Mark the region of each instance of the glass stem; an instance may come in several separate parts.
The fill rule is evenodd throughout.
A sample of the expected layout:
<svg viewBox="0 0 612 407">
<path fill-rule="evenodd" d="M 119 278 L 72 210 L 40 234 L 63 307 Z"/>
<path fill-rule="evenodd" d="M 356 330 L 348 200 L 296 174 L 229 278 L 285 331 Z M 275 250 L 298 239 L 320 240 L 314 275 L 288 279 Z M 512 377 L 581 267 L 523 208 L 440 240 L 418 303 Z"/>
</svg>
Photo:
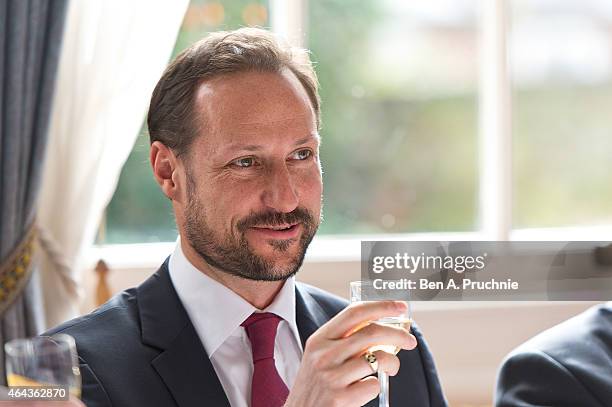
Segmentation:
<svg viewBox="0 0 612 407">
<path fill-rule="evenodd" d="M 389 407 L 389 375 L 385 372 L 379 372 L 378 375 L 380 386 L 379 403 L 379 407 Z"/>
</svg>

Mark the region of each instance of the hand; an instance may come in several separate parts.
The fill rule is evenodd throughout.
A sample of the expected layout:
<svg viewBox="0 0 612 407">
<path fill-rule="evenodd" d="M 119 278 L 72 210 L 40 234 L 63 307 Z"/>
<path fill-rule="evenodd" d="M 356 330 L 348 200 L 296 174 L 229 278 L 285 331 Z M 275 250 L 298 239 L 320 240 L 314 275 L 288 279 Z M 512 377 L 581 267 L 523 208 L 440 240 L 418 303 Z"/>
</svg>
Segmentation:
<svg viewBox="0 0 612 407">
<path fill-rule="evenodd" d="M 385 317 L 402 315 L 406 310 L 406 304 L 402 302 L 382 301 L 357 303 L 352 304 L 322 326 L 307 340 L 301 364 L 285 407 L 334 406 L 361 406 L 376 397 L 380 391 L 378 379 L 374 376 L 370 365 L 363 356 L 367 349 L 376 345 L 392 345 L 409 351 L 417 346 L 416 338 L 405 329 L 386 326 L 370 322 Z M 379 371 L 385 371 L 392 377 L 398 372 L 400 363 L 397 356 L 379 351 L 375 352 L 378 362 Z"/>
</svg>

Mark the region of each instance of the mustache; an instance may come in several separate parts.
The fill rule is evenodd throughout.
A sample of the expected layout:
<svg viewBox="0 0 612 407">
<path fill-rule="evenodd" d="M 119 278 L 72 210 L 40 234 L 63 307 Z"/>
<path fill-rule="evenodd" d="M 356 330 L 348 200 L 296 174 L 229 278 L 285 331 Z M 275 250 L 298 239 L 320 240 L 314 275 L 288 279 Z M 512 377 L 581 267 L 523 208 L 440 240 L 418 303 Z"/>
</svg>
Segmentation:
<svg viewBox="0 0 612 407">
<path fill-rule="evenodd" d="M 258 213 L 253 212 L 241 220 L 237 224 L 237 229 L 241 232 L 245 232 L 248 228 L 260 225 L 276 226 L 285 224 L 302 223 L 308 227 L 314 225 L 314 217 L 310 211 L 302 207 L 298 207 L 290 212 L 267 211 Z"/>
</svg>

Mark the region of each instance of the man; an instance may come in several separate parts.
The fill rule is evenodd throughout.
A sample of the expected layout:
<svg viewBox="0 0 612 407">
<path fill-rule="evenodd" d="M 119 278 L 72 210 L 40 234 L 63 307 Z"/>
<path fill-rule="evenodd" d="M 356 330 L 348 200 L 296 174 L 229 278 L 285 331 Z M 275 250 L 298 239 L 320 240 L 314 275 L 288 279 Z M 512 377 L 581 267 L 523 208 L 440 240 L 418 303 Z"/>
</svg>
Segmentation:
<svg viewBox="0 0 612 407">
<path fill-rule="evenodd" d="M 571 407 L 597 407 L 612 406 L 612 302 L 595 307 L 544 332 L 522 345 L 510 354 L 503 364 L 498 379 L 496 402 L 497 407 L 538 406 Z"/>
<path fill-rule="evenodd" d="M 124 292 L 90 315 L 71 321 L 53 331 L 71 334 L 76 338 L 83 376 L 83 398 L 88 407 L 97 406 L 335 406 L 359 406 L 377 397 L 379 385 L 374 372 L 378 369 L 397 376 L 391 383 L 391 403 L 396 405 L 445 406 L 432 358 L 416 325 L 410 335 L 406 330 L 373 324 L 355 332 L 354 328 L 387 315 L 397 315 L 405 310 L 405 304 L 393 302 L 367 303 L 346 308 L 346 302 L 318 289 L 293 281 L 321 218 L 322 180 L 319 159 L 319 101 L 316 77 L 306 53 L 283 46 L 270 34 L 260 29 L 242 29 L 234 32 L 213 34 L 184 51 L 167 69 L 154 90 L 147 119 L 151 140 L 150 160 L 154 176 L 164 193 L 172 202 L 180 238 L 173 253 L 154 275 L 137 288 Z M 397 356 L 378 352 L 370 354 L 364 351 L 374 344 L 392 344 L 404 350 Z"/>
</svg>

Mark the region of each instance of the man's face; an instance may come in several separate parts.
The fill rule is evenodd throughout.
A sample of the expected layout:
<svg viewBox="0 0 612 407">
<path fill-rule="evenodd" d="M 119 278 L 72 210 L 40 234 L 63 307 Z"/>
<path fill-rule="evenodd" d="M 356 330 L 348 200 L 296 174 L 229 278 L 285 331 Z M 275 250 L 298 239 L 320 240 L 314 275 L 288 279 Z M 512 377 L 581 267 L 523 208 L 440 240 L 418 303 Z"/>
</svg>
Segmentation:
<svg viewBox="0 0 612 407">
<path fill-rule="evenodd" d="M 204 123 L 185 160 L 187 184 L 187 198 L 184 210 L 184 236 L 199 255 L 210 265 L 231 274 L 254 280 L 282 280 L 294 274 L 300 267 L 307 247 L 319 226 L 321 213 L 322 181 L 318 151 L 319 143 L 314 112 L 305 90 L 293 74 L 287 70 L 280 73 L 247 72 L 231 74 L 208 81 L 200 86 L 196 96 L 195 113 Z"/>
</svg>

